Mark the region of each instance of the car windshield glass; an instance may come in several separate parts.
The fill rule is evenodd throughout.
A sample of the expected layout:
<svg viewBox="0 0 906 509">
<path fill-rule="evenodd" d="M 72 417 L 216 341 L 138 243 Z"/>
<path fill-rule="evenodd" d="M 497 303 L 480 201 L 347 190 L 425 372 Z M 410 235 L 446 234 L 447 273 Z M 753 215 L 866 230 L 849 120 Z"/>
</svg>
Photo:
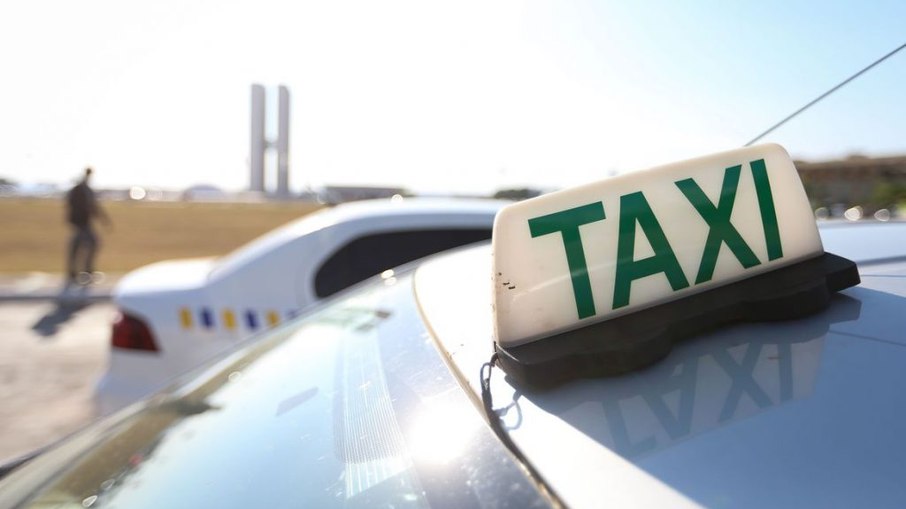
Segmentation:
<svg viewBox="0 0 906 509">
<path fill-rule="evenodd" d="M 123 413 L 88 429 L 11 474 L 0 485 L 0 492 L 15 492 L 35 506 L 75 504 L 80 507 L 410 507 L 532 506 L 543 503 L 535 487 L 487 428 L 478 411 L 449 372 L 419 318 L 409 276 L 396 275 L 348 293 L 211 366 L 199 376 L 155 398 L 136 414 Z"/>
</svg>

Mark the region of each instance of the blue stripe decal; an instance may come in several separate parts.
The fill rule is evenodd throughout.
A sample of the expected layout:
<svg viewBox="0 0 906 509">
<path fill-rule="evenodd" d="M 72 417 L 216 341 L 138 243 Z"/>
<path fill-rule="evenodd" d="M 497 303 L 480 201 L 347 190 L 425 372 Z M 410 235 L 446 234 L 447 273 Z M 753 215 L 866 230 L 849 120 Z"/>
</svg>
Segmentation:
<svg viewBox="0 0 906 509">
<path fill-rule="evenodd" d="M 201 321 L 204 327 L 209 329 L 214 327 L 214 322 L 213 315 L 210 309 L 206 308 L 202 308 L 200 315 Z"/>
<path fill-rule="evenodd" d="M 247 323 L 249 329 L 256 330 L 258 326 L 257 316 L 253 310 L 247 310 L 245 315 Z"/>
</svg>

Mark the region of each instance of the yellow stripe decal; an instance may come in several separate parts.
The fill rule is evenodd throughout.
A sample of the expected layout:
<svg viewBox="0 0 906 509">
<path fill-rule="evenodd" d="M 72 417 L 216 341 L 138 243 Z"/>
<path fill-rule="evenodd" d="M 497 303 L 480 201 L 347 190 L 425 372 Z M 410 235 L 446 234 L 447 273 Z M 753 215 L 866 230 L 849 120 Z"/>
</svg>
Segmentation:
<svg viewBox="0 0 906 509">
<path fill-rule="evenodd" d="M 181 324 L 184 329 L 190 329 L 193 325 L 192 314 L 189 308 L 184 307 L 179 309 L 180 321 Z"/>
<path fill-rule="evenodd" d="M 234 330 L 236 326 L 236 320 L 233 311 L 229 309 L 225 309 L 223 312 L 223 319 L 225 327 L 229 330 Z"/>
</svg>

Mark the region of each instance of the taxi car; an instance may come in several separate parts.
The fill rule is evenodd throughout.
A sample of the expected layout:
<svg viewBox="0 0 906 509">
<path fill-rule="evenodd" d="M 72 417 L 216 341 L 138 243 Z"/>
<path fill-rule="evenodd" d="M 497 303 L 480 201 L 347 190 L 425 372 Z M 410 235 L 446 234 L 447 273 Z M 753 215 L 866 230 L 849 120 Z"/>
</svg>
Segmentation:
<svg viewBox="0 0 906 509">
<path fill-rule="evenodd" d="M 100 412 L 106 414 L 162 386 L 166 381 L 190 369 L 242 339 L 287 320 L 318 301 L 382 271 L 445 249 L 489 239 L 495 214 L 507 201 L 470 199 L 408 198 L 400 200 L 370 200 L 348 203 L 320 210 L 285 225 L 220 258 L 173 260 L 153 264 L 128 273 L 115 287 L 112 300 L 120 313 L 112 327 L 110 356 L 106 372 L 97 383 L 95 395 Z"/>
<path fill-rule="evenodd" d="M 49 448 L 0 480 L 0 506 L 165 507 L 545 507 L 900 507 L 906 500 L 901 472 L 906 442 L 898 425 L 906 414 L 905 371 L 906 222 L 831 224 L 817 228 L 791 161 L 780 146 L 764 145 L 679 163 L 511 205 L 497 215 L 492 245 L 466 247 L 393 270 L 347 290 L 212 363 L 151 398 L 131 406 Z"/>
</svg>

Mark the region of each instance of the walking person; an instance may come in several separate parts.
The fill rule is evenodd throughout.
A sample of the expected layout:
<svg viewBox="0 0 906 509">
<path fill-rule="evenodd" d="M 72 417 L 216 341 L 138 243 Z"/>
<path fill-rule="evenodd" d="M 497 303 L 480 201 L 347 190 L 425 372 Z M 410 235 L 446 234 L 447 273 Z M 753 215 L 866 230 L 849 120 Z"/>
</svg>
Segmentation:
<svg viewBox="0 0 906 509">
<path fill-rule="evenodd" d="M 89 167 L 85 169 L 83 179 L 66 194 L 67 219 L 73 229 L 69 245 L 67 260 L 67 285 L 76 284 L 90 284 L 95 271 L 94 263 L 99 243 L 98 238 L 92 226 L 94 220 L 99 219 L 109 226 L 111 225 L 109 218 L 97 202 L 94 192 L 88 184 L 93 170 Z"/>
</svg>

